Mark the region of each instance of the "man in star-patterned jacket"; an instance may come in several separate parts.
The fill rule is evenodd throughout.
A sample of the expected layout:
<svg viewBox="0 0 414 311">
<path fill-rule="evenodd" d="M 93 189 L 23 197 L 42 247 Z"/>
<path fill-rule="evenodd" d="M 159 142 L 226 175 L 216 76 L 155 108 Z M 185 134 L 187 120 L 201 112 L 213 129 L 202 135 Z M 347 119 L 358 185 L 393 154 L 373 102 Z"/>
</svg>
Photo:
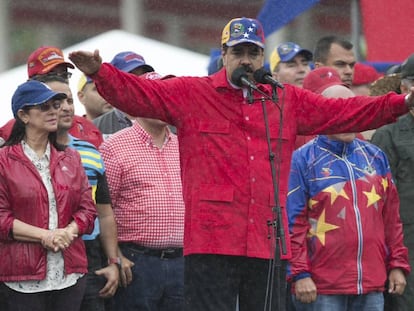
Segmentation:
<svg viewBox="0 0 414 311">
<path fill-rule="evenodd" d="M 317 310 L 321 311 L 336 310 L 384 310 L 383 292 L 387 277 L 389 282 L 389 293 L 394 294 L 402 294 L 406 285 L 405 275 L 409 273 L 408 252 L 403 243 L 402 225 L 399 214 L 399 200 L 396 188 L 392 180 L 388 161 L 384 153 L 377 147 L 365 141 L 356 138 L 354 133 L 320 135 L 293 153 L 289 184 L 287 206 L 292 255 L 290 270 L 290 276 L 293 282 L 294 302 L 297 310 Z M 342 85 L 336 85 L 325 89 L 338 88 L 353 93 Z"/>
</svg>

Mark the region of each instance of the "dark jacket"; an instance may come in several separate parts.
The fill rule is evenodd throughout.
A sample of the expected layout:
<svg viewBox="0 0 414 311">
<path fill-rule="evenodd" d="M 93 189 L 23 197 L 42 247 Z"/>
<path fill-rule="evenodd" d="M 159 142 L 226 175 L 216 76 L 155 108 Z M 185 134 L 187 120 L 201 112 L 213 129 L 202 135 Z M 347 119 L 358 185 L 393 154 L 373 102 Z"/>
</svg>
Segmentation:
<svg viewBox="0 0 414 311">
<path fill-rule="evenodd" d="M 382 127 L 377 130 L 370 141 L 380 147 L 387 155 L 390 165 L 392 174 L 397 187 L 400 199 L 400 213 L 403 224 L 414 224 L 414 210 L 412 206 L 414 199 L 414 119 L 413 114 L 409 113 L 399 118 L 397 122 Z"/>
</svg>

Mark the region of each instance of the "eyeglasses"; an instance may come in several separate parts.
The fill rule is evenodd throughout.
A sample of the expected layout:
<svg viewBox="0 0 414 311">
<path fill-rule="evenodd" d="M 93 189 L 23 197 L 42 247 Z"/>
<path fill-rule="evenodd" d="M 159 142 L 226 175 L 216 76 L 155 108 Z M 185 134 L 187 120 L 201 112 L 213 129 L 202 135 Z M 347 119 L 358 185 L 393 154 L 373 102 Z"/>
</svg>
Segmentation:
<svg viewBox="0 0 414 311">
<path fill-rule="evenodd" d="M 24 107 L 24 108 L 28 110 L 33 109 L 38 109 L 43 112 L 45 112 L 49 111 L 52 107 L 56 110 L 60 109 L 61 105 L 61 101 L 59 100 L 54 100 L 53 102 L 49 101 L 38 105 L 28 105 Z"/>
</svg>

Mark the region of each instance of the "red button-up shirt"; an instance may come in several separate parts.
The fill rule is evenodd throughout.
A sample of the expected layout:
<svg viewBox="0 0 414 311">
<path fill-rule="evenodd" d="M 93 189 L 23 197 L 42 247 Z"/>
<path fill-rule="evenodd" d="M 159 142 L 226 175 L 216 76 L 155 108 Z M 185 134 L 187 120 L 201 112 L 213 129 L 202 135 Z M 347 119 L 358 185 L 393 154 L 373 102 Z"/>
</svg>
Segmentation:
<svg viewBox="0 0 414 311">
<path fill-rule="evenodd" d="M 324 98 L 309 91 L 286 85 L 284 91 L 278 90 L 279 103 L 265 100 L 265 105 L 269 123 L 270 143 L 275 154 L 275 161 L 280 170 L 276 170 L 276 196 L 273 188 L 263 110 L 260 101 L 248 105 L 241 89 L 236 89 L 228 83 L 225 68 L 210 77 L 180 77 L 164 80 L 148 80 L 121 72 L 109 64 L 103 64 L 93 78 L 101 95 L 115 106 L 131 115 L 161 119 L 177 127 L 179 140 L 184 200 L 186 205 L 184 247 L 184 254 L 200 253 L 234 255 L 262 258 L 274 257 L 274 232 L 268 223 L 274 221 L 275 196 L 280 203 L 287 242 L 287 252 L 284 257 L 289 258 L 290 252 L 285 205 L 291 156 L 297 134 L 359 132 L 394 120 L 408 111 L 404 103 L 404 96 L 392 94 L 382 97 L 357 97 L 345 99 Z M 261 90 L 271 96 L 271 86 L 259 85 Z M 254 91 L 255 98 L 261 96 Z"/>
</svg>

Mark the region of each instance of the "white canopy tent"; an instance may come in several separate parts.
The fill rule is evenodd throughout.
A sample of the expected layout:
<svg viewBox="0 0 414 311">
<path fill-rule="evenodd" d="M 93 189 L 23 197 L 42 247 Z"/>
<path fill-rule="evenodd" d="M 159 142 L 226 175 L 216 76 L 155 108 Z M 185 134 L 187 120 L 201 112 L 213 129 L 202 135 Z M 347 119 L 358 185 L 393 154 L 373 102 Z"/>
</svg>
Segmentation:
<svg viewBox="0 0 414 311">
<path fill-rule="evenodd" d="M 78 50 L 92 51 L 98 49 L 104 61 L 110 62 L 115 54 L 124 51 L 133 51 L 143 56 L 148 64 L 154 67 L 157 72 L 162 75 L 171 74 L 178 76 L 202 76 L 207 74 L 207 68 L 209 60 L 209 56 L 204 55 L 174 46 L 119 30 L 112 30 L 62 50 L 64 51 L 66 61 L 69 53 Z M 2 97 L 2 112 L 0 115 L 0 126 L 13 117 L 11 110 L 11 98 L 18 85 L 24 82 L 27 78 L 27 68 L 25 64 L 0 74 L 0 86 Z M 77 84 L 82 72 L 76 69 L 71 71 L 73 74 L 70 83 L 71 88 L 75 102 L 75 113 L 79 115 L 84 114 L 84 107 L 79 102 L 77 98 Z"/>
</svg>

